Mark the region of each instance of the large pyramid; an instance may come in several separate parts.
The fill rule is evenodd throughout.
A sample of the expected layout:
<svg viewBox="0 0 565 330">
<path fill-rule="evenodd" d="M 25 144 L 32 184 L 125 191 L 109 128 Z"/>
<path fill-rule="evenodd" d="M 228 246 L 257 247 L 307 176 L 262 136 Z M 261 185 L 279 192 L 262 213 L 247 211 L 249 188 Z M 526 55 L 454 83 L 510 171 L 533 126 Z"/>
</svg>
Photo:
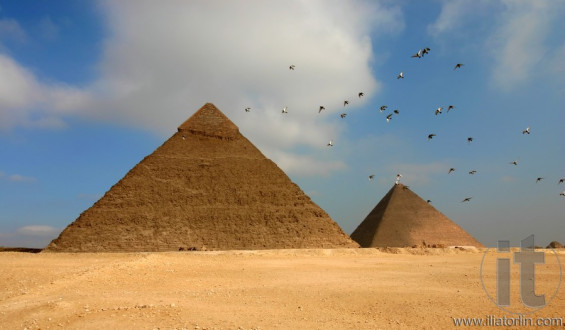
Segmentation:
<svg viewBox="0 0 565 330">
<path fill-rule="evenodd" d="M 46 251 L 78 252 L 113 251 L 175 251 L 181 249 L 198 249 L 219 250 L 242 249 L 315 248 L 360 247 L 280 169 L 239 132 L 239 128 L 211 103 L 207 103 L 178 128 L 177 132 L 162 145 L 133 168 L 99 200 L 90 208 L 85 211 L 54 240 L 47 246 Z"/>
<path fill-rule="evenodd" d="M 464 230 L 413 192 L 406 186 L 399 184 L 395 184 L 350 236 L 363 247 L 404 247 L 417 245 L 438 246 L 471 246 L 482 247 L 484 246 Z"/>
</svg>

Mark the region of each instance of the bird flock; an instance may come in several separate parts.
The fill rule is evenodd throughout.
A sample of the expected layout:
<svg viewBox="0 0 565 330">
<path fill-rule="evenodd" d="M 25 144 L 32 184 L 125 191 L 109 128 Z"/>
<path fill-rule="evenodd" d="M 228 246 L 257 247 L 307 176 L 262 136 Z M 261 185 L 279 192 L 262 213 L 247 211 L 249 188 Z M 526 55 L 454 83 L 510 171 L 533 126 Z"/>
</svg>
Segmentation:
<svg viewBox="0 0 565 330">
<path fill-rule="evenodd" d="M 424 48 L 420 49 L 413 55 L 410 57 L 419 59 L 423 58 L 431 52 L 429 47 Z M 395 115 L 399 115 L 400 111 L 398 109 L 394 109 L 391 113 L 386 114 L 385 118 L 387 123 L 391 121 Z M 439 106 L 434 110 L 434 115 L 437 116 L 443 114 L 444 106 Z M 531 129 L 529 126 L 522 130 L 522 135 L 531 135 Z M 460 70 L 465 65 L 462 63 L 456 63 L 452 70 Z M 382 105 L 378 108 L 380 113 L 387 111 L 389 105 Z M 397 80 L 404 79 L 406 74 L 402 71 L 396 76 Z M 438 136 L 434 133 L 429 133 L 427 137 L 428 142 Z M 396 174 L 395 184 L 399 184 L 403 174 Z M 470 202 L 473 197 L 469 196 L 464 198 L 460 203 L 465 203 Z M 447 106 L 447 114 L 456 107 L 451 104 Z M 319 114 L 326 109 L 324 105 L 320 105 L 317 112 Z M 281 111 L 282 114 L 288 114 L 288 107 L 284 106 Z M 543 181 L 545 177 L 537 177 L 534 183 L 539 183 Z M 351 103 L 347 98 L 343 102 L 343 107 L 346 107 Z M 474 169 L 468 171 L 468 175 L 475 175 L 478 171 Z M 365 96 L 364 92 L 358 92 L 356 96 L 360 99 Z M 467 145 L 474 141 L 474 137 L 467 137 Z M 289 71 L 293 71 L 297 68 L 293 63 L 289 67 Z M 330 139 L 326 147 L 333 147 L 334 145 L 333 141 Z M 342 119 L 346 118 L 347 114 L 346 112 L 342 112 L 339 117 Z M 509 163 L 512 165 L 517 166 L 519 161 L 516 159 Z M 447 174 L 453 173 L 456 169 L 452 167 L 448 169 Z M 368 176 L 369 181 L 373 180 L 375 176 L 373 173 Z M 560 178 L 557 183 L 561 184 L 565 182 L 565 178 Z M 248 107 L 245 107 L 245 112 L 250 112 L 252 108 Z M 558 195 L 565 197 L 565 190 Z M 426 201 L 431 204 L 431 199 Z M 408 189 L 407 185 L 404 189 Z"/>
</svg>

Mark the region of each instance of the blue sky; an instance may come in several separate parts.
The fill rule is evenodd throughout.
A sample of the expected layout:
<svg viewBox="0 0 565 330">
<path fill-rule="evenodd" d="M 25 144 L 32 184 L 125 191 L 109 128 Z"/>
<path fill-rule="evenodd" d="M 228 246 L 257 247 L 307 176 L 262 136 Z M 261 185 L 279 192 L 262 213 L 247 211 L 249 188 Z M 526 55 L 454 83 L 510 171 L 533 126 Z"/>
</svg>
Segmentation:
<svg viewBox="0 0 565 330">
<path fill-rule="evenodd" d="M 565 184 L 557 184 L 565 175 L 565 35 L 565 0 L 422 1 L 146 1 L 0 1 L 0 245 L 43 247 L 140 161 L 174 133 L 177 126 L 208 101 L 218 106 L 265 155 L 272 159 L 346 231 L 350 234 L 392 186 L 397 173 L 403 173 L 402 182 L 485 244 L 493 247 L 498 239 L 509 239 L 514 245 L 533 233 L 539 246 L 565 239 Z M 432 50 L 422 58 L 410 57 L 425 46 Z M 400 111 L 387 123 L 385 118 L 394 108 Z M 445 110 L 438 116 L 433 113 L 440 105 Z M 384 113 L 378 110 L 381 104 L 389 107 Z M 531 134 L 521 134 L 526 127 L 531 127 Z M 460 203 L 465 197 L 473 197 L 469 203 Z M 464 63 L 462 68 L 453 70 L 456 63 Z M 288 115 L 279 113 L 287 105 Z M 395 78 L 402 70 L 405 79 Z M 320 104 L 327 109 L 317 114 Z"/>
</svg>

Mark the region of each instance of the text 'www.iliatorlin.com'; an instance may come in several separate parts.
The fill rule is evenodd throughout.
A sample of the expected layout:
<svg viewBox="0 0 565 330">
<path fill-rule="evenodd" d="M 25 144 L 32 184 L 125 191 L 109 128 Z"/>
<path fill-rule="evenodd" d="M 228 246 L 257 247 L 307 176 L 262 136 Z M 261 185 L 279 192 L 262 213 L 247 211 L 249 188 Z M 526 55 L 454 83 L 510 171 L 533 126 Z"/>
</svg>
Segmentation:
<svg viewBox="0 0 565 330">
<path fill-rule="evenodd" d="M 499 317 L 492 315 L 488 315 L 483 318 L 468 317 L 452 318 L 454 326 L 471 326 L 494 327 L 498 326 L 509 327 L 532 326 L 541 327 L 545 326 L 550 327 L 564 327 L 563 318 L 561 317 L 539 317 L 535 318 L 522 316 L 510 317 L 503 316 Z"/>
</svg>

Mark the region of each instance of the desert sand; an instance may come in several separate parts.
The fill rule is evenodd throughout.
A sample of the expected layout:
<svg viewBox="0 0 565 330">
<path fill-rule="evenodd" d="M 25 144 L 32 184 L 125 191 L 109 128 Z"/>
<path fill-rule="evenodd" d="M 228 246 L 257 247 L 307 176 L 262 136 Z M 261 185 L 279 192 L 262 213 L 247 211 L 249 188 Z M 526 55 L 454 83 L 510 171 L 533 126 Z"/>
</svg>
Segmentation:
<svg viewBox="0 0 565 330">
<path fill-rule="evenodd" d="M 480 269 L 485 249 L 438 248 L 386 249 L 367 248 L 363 249 L 331 249 L 169 252 L 149 253 L 28 253 L 0 252 L 0 329 L 302 329 L 333 329 L 454 328 L 453 317 L 514 317 L 496 306 L 486 294 L 481 283 Z M 551 250 L 546 250 L 546 264 L 536 266 L 536 292 L 553 292 L 560 279 L 558 260 Z M 528 316 L 535 317 L 565 317 L 565 293 L 562 288 L 548 305 Z M 495 276 L 490 270 L 485 275 L 485 288 L 494 286 Z M 512 267 L 512 280 L 518 276 Z M 557 252 L 562 260 L 565 250 Z M 518 293 L 512 286 L 512 298 Z"/>
</svg>

